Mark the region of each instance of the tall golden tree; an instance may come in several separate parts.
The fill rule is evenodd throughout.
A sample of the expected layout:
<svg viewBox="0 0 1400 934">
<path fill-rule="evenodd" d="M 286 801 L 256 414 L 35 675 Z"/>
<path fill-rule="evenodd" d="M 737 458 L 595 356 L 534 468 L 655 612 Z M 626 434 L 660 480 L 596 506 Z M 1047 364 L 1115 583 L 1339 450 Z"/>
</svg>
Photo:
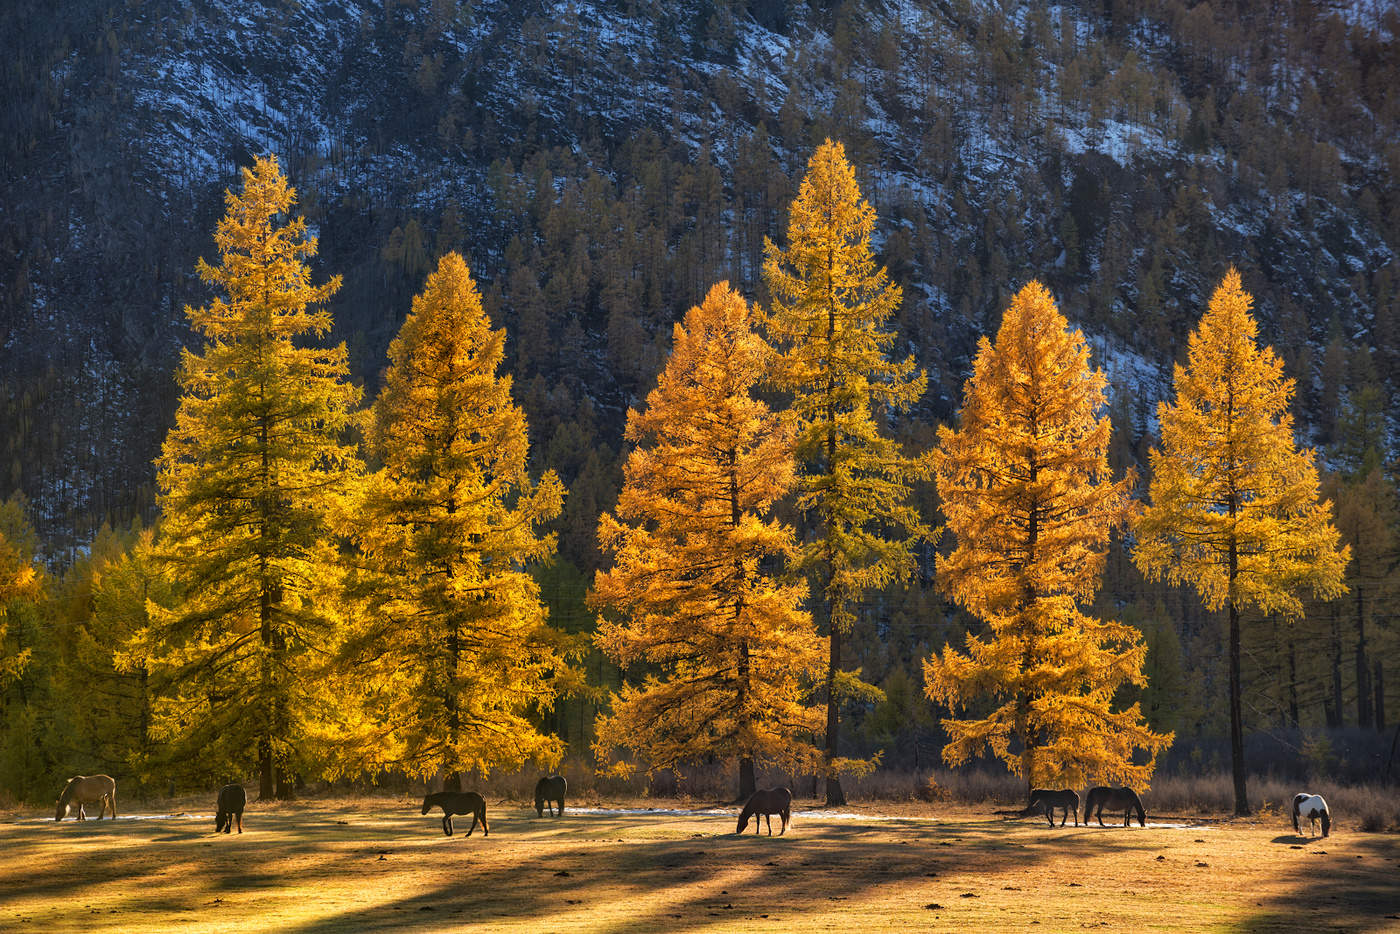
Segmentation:
<svg viewBox="0 0 1400 934">
<path fill-rule="evenodd" d="M 804 582 L 783 582 L 774 564 L 795 554 L 793 529 L 772 516 L 772 507 L 794 485 L 793 430 L 753 395 L 771 365 L 772 350 L 753 329 L 754 310 L 723 282 L 675 328 L 672 353 L 644 410 L 629 412 L 625 437 L 633 443 L 615 515 L 605 514 L 599 524 L 600 546 L 615 559 L 611 570 L 598 572 L 590 602 L 609 611 L 597 632 L 596 643 L 622 666 L 645 662 L 660 668 L 639 687 L 627 686 L 614 697 L 611 713 L 599 718 L 595 750 L 601 762 L 625 747 L 644 757 L 653 771 L 714 754 L 739 760 L 739 796 L 753 793 L 755 762 L 775 762 L 792 769 L 815 766 L 821 756 L 807 738 L 821 729 L 822 709 L 809 698 L 824 655 L 809 614 L 800 608 L 808 593 Z"/>
<path fill-rule="evenodd" d="M 1107 457 L 1110 431 L 1102 372 L 1090 368 L 1088 349 L 1080 332 L 1071 330 L 1045 287 L 1033 280 L 1012 299 L 993 344 L 984 337 L 965 391 L 958 428 L 941 427 L 933 460 L 939 497 L 957 546 L 938 562 L 941 588 L 988 626 L 987 635 L 968 635 L 966 654 L 950 646 L 924 663 L 927 695 L 957 710 L 988 694 L 998 706 L 981 719 L 946 719 L 945 761 L 954 766 L 988 748 L 1031 786 L 1077 786 L 1091 780 L 1146 785 L 1158 754 L 1173 737 L 1149 730 L 1137 705 L 1115 711 L 1113 697 L 1122 684 L 1145 685 L 1142 669 L 1147 650 L 1140 633 L 1128 624 L 1091 618 L 1079 609 L 1098 589 L 1111 534 L 1129 519 L 1133 476 L 1114 484 Z M 1146 761 L 1134 764 L 1134 750 L 1146 750 Z"/>
<path fill-rule="evenodd" d="M 198 264 L 201 277 L 224 293 L 205 307 L 185 309 L 192 328 L 206 340 L 200 352 L 184 352 L 177 377 L 183 394 L 158 463 L 161 519 L 157 550 L 181 595 L 135 635 L 125 657 L 143 660 L 164 691 L 153 707 L 152 737 L 168 743 L 174 756 L 255 764 L 262 797 L 285 795 L 293 769 L 311 764 L 311 736 L 336 701 L 319 669 L 327 646 L 336 642 L 340 555 L 328 522 L 337 499 L 352 486 L 361 469 L 354 448 L 343 438 L 361 394 L 349 381 L 344 344 L 325 349 L 314 342 L 331 330 L 331 314 L 322 306 L 340 286 L 339 276 L 317 287 L 306 262 L 317 250 L 301 218 L 288 218 L 296 196 L 271 155 L 242 171 L 243 189 L 226 194 L 227 213 L 215 229 L 220 265 Z"/>
<path fill-rule="evenodd" d="M 1257 326 L 1250 312 L 1251 300 L 1233 266 L 1213 295 L 1197 329 L 1189 336 L 1187 365 L 1174 368 L 1175 403 L 1159 403 L 1162 445 L 1150 451 L 1150 501 L 1137 526 L 1134 562 L 1148 577 L 1193 585 L 1209 609 L 1228 608 L 1229 694 L 1235 814 L 1249 814 L 1243 744 L 1240 610 L 1247 606 L 1292 617 L 1301 614 L 1300 593 L 1305 589 L 1326 600 L 1345 592 L 1342 578 L 1349 556 L 1330 520 L 1331 504 L 1319 498 L 1319 481 L 1312 451 L 1296 448 L 1290 407 L 1293 385 L 1273 351 L 1257 344 Z"/>
<path fill-rule="evenodd" d="M 765 324 L 768 335 L 780 352 L 771 384 L 790 395 L 799 423 L 796 452 L 800 467 L 797 506 L 811 519 L 815 534 L 802 546 L 801 565 L 814 582 L 814 596 L 829 631 L 826 741 L 827 803 L 845 803 L 838 772 L 852 764 L 839 758 L 839 709 L 843 698 L 865 687 L 857 674 L 841 671 L 842 637 L 850 632 L 860 598 L 911 572 L 913 544 L 931 533 L 911 502 L 910 482 L 927 474 L 926 465 L 903 455 L 898 444 L 879 429 L 879 417 L 908 409 L 922 395 L 927 382 L 910 357 L 896 362 L 889 358 L 896 336 L 886 325 L 901 301 L 901 291 L 876 264 L 869 242 L 877 216 L 861 195 L 842 145 L 828 140 L 813 154 L 791 210 L 785 251 L 766 240 L 765 279 L 772 298 Z"/>
<path fill-rule="evenodd" d="M 442 257 L 389 349 L 390 365 L 374 407 L 369 449 L 382 467 L 367 480 L 365 499 L 352 524 L 365 561 L 356 586 L 366 597 L 366 621 L 348 646 L 362 685 L 363 719 L 346 727 L 368 734 L 350 745 L 354 768 L 373 771 L 393 766 L 423 777 L 442 769 L 447 788 L 460 790 L 461 772 L 514 768 L 531 759 L 552 767 L 564 753 L 560 739 L 540 732 L 531 716 L 552 707 L 560 683 L 568 683 L 567 643 L 548 626 L 537 583 L 527 566 L 553 557 L 556 538 L 538 527 L 559 514 L 565 490 L 552 470 L 534 483 L 527 472 L 528 442 L 525 413 L 511 400 L 511 377 L 498 373 L 504 357 L 505 330 L 493 329 L 465 260 L 453 251 Z"/>
</svg>

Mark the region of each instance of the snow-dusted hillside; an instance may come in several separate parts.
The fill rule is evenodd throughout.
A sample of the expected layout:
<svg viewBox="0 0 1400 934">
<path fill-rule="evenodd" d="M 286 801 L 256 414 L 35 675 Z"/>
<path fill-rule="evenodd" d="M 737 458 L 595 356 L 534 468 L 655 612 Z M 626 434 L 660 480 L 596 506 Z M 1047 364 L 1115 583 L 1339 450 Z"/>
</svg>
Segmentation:
<svg viewBox="0 0 1400 934">
<path fill-rule="evenodd" d="M 275 151 L 289 170 L 322 242 L 321 268 L 347 276 L 333 310 L 362 375 L 372 382 L 419 276 L 414 243 L 463 249 L 513 336 L 520 377 L 542 378 L 532 417 L 585 405 L 600 444 L 617 445 L 625 404 L 643 388 L 676 318 L 710 277 L 729 276 L 761 298 L 756 262 L 763 234 L 781 239 L 781 204 L 813 145 L 829 134 L 846 141 L 879 217 L 885 258 L 906 289 L 903 335 L 933 379 L 922 420 L 951 416 L 978 336 L 994 326 L 1008 292 L 1030 277 L 1044 277 L 1136 408 L 1134 430 L 1150 433 L 1152 403 L 1170 389 L 1170 366 L 1212 286 L 1231 262 L 1242 268 L 1267 333 L 1298 376 L 1310 440 L 1330 444 L 1338 412 L 1370 368 L 1393 402 L 1396 392 L 1400 145 L 1394 96 L 1396 14 L 1370 2 L 1247 16 L 1225 4 L 1216 18 L 1171 2 L 1095 5 L 906 0 L 835 3 L 697 0 L 675 4 L 234 0 L 163 1 L 117 8 L 78 2 L 50 18 L 38 3 L 23 3 L 0 22 L 27 52 L 6 78 L 13 140 L 0 181 L 2 423 L 12 464 L 0 463 L 0 494 L 26 490 L 52 528 L 73 531 L 150 506 L 150 467 L 172 405 L 174 355 L 186 337 L 180 307 L 208 297 L 193 275 L 195 257 L 210 254 L 221 194 L 253 152 Z M 602 271 L 616 261 L 638 282 L 615 295 Z M 573 362 L 521 346 L 524 333 L 575 353 Z M 538 319 L 522 310 L 538 288 Z"/>
</svg>

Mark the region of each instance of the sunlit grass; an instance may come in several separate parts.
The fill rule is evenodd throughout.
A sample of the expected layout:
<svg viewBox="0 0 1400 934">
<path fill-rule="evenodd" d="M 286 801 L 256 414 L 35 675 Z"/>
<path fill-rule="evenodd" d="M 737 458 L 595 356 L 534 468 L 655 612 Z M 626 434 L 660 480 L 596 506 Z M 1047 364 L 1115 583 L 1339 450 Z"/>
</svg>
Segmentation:
<svg viewBox="0 0 1400 934">
<path fill-rule="evenodd" d="M 1177 828 L 1049 828 L 1039 820 L 1004 820 L 967 807 L 907 804 L 851 808 L 858 814 L 894 813 L 895 820 L 837 819 L 796 812 L 787 836 L 734 836 L 734 817 L 570 814 L 561 820 L 536 818 L 532 809 L 491 801 L 491 835 L 443 837 L 437 815 L 420 816 L 416 801 L 366 797 L 339 806 L 323 801 L 249 806 L 243 835 L 214 836 L 211 807 L 180 801 L 197 819 L 52 822 L 36 812 L 7 815 L 0 828 L 0 930 L 71 931 L 377 930 L 437 931 L 472 925 L 487 929 L 616 931 L 674 929 L 806 930 L 988 928 L 1180 930 L 1379 930 L 1400 926 L 1400 836 L 1359 833 L 1342 818 L 1329 840 L 1297 838 L 1284 817 Z"/>
</svg>

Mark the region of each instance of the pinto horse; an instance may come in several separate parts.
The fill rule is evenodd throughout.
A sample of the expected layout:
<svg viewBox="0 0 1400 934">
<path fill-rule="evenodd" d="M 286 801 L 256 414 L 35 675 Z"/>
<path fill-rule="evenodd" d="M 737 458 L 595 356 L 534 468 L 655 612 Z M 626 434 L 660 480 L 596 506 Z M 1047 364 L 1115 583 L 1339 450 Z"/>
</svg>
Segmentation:
<svg viewBox="0 0 1400 934">
<path fill-rule="evenodd" d="M 758 790 L 747 801 L 738 819 L 736 833 L 743 834 L 751 816 L 754 820 L 756 835 L 759 831 L 760 815 L 767 823 L 768 835 L 772 836 L 771 825 L 771 815 L 779 814 L 781 822 L 780 836 L 784 833 L 790 820 L 791 802 L 791 791 L 786 787 Z"/>
<path fill-rule="evenodd" d="M 100 803 L 98 819 L 100 821 L 110 805 L 112 819 L 116 819 L 115 792 L 115 781 L 110 776 L 100 774 L 91 776 L 77 776 L 68 781 L 57 802 L 55 820 L 60 821 L 74 805 L 77 809 L 77 820 L 85 820 L 84 805 L 94 803 Z"/>
<path fill-rule="evenodd" d="M 489 836 L 489 827 L 487 823 L 485 802 L 481 795 L 475 792 L 450 792 L 446 791 L 426 795 L 423 801 L 421 813 L 426 815 L 433 806 L 441 807 L 444 814 L 442 824 L 444 835 L 453 836 L 452 815 L 457 814 L 472 814 L 473 822 L 466 835 L 470 837 L 479 822 L 485 835 Z"/>
<path fill-rule="evenodd" d="M 1310 835 L 1316 832 L 1317 825 L 1320 821 L 1323 838 L 1330 835 L 1330 812 L 1327 804 L 1321 796 L 1308 793 L 1299 793 L 1294 797 L 1292 814 L 1295 831 L 1301 835 L 1300 822 L 1300 817 L 1308 818 L 1310 828 Z"/>
<path fill-rule="evenodd" d="M 1032 789 L 1029 804 L 1024 813 L 1033 814 L 1042 808 L 1050 826 L 1054 826 L 1053 815 L 1056 808 L 1062 808 L 1064 812 L 1060 826 L 1063 827 L 1070 815 L 1074 814 L 1075 826 L 1079 827 L 1079 795 L 1072 790 Z"/>
<path fill-rule="evenodd" d="M 1106 808 L 1112 812 L 1120 810 L 1124 811 L 1124 826 L 1130 826 L 1132 812 L 1136 811 L 1141 826 L 1145 827 L 1145 811 L 1138 795 L 1130 788 L 1097 786 L 1088 790 L 1085 797 L 1084 812 L 1086 825 L 1092 811 L 1100 826 L 1104 826 L 1102 819 L 1102 811 Z"/>
<path fill-rule="evenodd" d="M 552 816 L 562 816 L 564 809 L 564 802 L 567 785 L 566 779 L 561 775 L 540 778 L 535 789 L 535 805 L 538 816 L 542 817 L 547 804 Z M 556 815 L 555 808 L 556 802 L 558 809 Z"/>
</svg>

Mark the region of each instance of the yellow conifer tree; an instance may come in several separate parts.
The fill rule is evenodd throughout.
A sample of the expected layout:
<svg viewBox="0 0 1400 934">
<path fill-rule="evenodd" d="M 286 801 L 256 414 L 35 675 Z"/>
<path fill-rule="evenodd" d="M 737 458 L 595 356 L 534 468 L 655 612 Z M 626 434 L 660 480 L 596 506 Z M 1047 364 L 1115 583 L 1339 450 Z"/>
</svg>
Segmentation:
<svg viewBox="0 0 1400 934">
<path fill-rule="evenodd" d="M 253 749 L 263 798 L 284 795 L 296 770 L 320 766 L 309 739 L 337 701 L 320 669 L 326 648 L 337 641 L 341 556 L 329 528 L 336 501 L 352 487 L 361 469 L 353 447 L 342 438 L 361 395 L 349 380 L 344 344 L 324 349 L 305 338 L 326 336 L 333 322 L 322 305 L 339 288 L 339 277 L 315 287 L 306 260 L 317 252 L 301 218 L 287 218 L 296 196 L 270 155 L 242 172 L 243 189 L 226 194 L 227 213 L 215 229 L 220 265 L 198 264 L 201 277 L 224 293 L 205 307 L 185 309 L 192 328 L 206 339 L 201 352 L 184 352 L 177 377 L 183 393 L 158 463 L 161 518 L 156 552 L 179 595 L 170 606 L 153 607 L 151 622 L 134 636 L 125 657 L 144 660 L 163 692 L 153 706 L 152 738 L 165 743 L 172 764 L 239 763 Z"/>
<path fill-rule="evenodd" d="M 1175 403 L 1159 403 L 1162 445 L 1150 451 L 1150 501 L 1137 526 L 1134 562 L 1148 577 L 1193 585 L 1209 609 L 1228 608 L 1229 692 L 1235 814 L 1249 814 L 1243 743 L 1240 610 L 1247 606 L 1292 617 L 1301 614 L 1303 589 L 1325 600 L 1344 593 L 1343 573 L 1350 557 L 1330 519 L 1330 503 L 1319 499 L 1319 481 L 1312 451 L 1296 448 L 1290 411 L 1293 381 L 1283 376 L 1283 365 L 1270 348 L 1257 346 L 1258 328 L 1250 312 L 1252 297 L 1243 290 L 1239 273 L 1232 267 L 1212 296 L 1207 310 L 1188 342 L 1188 365 L 1174 368 Z"/>
<path fill-rule="evenodd" d="M 556 538 L 537 527 L 560 513 L 565 490 L 552 470 L 533 483 L 527 472 L 528 442 L 525 414 L 511 399 L 511 377 L 498 374 L 504 355 L 505 331 L 492 328 L 469 270 L 460 253 L 443 255 L 389 349 L 390 366 L 374 406 L 369 448 L 382 467 L 368 479 L 362 507 L 352 524 L 366 565 L 355 586 L 366 597 L 365 620 L 348 653 L 361 677 L 364 720 L 345 729 L 366 731 L 345 767 L 374 772 L 391 766 L 421 777 L 443 770 L 447 787 L 460 790 L 461 772 L 516 768 L 531 759 L 552 767 L 563 755 L 561 740 L 538 730 L 530 715 L 552 707 L 560 684 L 569 682 L 566 640 L 548 627 L 538 585 L 526 566 L 552 558 Z"/>
<path fill-rule="evenodd" d="M 801 564 L 814 581 L 814 596 L 829 631 L 826 742 L 827 802 L 845 803 L 838 773 L 861 764 L 839 758 L 839 710 L 842 699 L 855 694 L 879 695 L 841 666 L 842 640 L 855 621 L 855 607 L 864 594 L 905 576 L 913 569 L 912 545 L 931 533 L 910 501 L 910 482 L 927 474 L 925 464 L 905 457 L 896 442 L 880 432 L 876 415 L 907 410 L 923 393 L 927 382 L 910 357 L 896 362 L 888 358 L 896 335 L 885 327 L 901 301 L 901 291 L 876 264 L 870 245 L 876 212 L 863 199 L 842 145 L 828 140 L 813 154 L 791 210 L 786 251 L 766 240 L 765 279 L 773 299 L 765 324 L 769 338 L 780 351 L 771 384 L 790 395 L 799 423 L 796 453 L 800 466 L 797 507 L 813 520 L 816 535 L 803 546 Z"/>
<path fill-rule="evenodd" d="M 927 695 L 957 710 L 988 694 L 998 706 L 981 719 L 946 719 L 945 761 L 955 766 L 988 748 L 1029 784 L 1074 787 L 1091 780 L 1146 785 L 1158 753 L 1173 737 L 1150 731 L 1136 705 L 1114 711 L 1113 694 L 1125 683 L 1142 686 L 1146 648 L 1138 631 L 1127 624 L 1090 618 L 1079 609 L 1098 589 L 1111 533 L 1129 517 L 1131 477 L 1112 483 L 1107 456 L 1110 428 L 1102 373 L 1089 367 L 1087 347 L 1079 331 L 1071 331 L 1046 288 L 1033 280 L 1011 300 L 994 343 L 983 337 L 965 393 L 958 428 L 941 427 L 933 461 L 940 500 L 957 547 L 938 563 L 944 591 L 989 626 L 987 635 L 968 635 L 966 654 L 950 646 L 924 663 Z M 1147 750 L 1146 762 L 1134 764 L 1134 750 Z"/>
<path fill-rule="evenodd" d="M 615 515 L 605 514 L 599 524 L 600 546 L 615 559 L 611 570 L 598 572 L 590 600 L 608 614 L 596 633 L 596 643 L 622 666 L 645 662 L 661 669 L 638 687 L 625 686 L 597 725 L 595 752 L 603 762 L 625 748 L 643 757 L 652 771 L 713 755 L 739 760 L 739 796 L 753 793 L 755 762 L 778 763 L 792 770 L 813 767 L 821 757 L 808 738 L 821 729 L 822 710 L 810 700 L 812 682 L 821 670 L 823 651 L 809 615 L 800 608 L 808 589 L 800 582 L 782 582 L 773 563 L 795 553 L 793 530 L 772 516 L 772 507 L 794 485 L 793 432 L 753 392 L 767 374 L 773 351 L 753 329 L 754 311 L 742 297 L 722 282 L 675 327 L 673 351 L 644 409 L 629 412 L 625 438 L 637 445 L 629 455 Z"/>
</svg>

